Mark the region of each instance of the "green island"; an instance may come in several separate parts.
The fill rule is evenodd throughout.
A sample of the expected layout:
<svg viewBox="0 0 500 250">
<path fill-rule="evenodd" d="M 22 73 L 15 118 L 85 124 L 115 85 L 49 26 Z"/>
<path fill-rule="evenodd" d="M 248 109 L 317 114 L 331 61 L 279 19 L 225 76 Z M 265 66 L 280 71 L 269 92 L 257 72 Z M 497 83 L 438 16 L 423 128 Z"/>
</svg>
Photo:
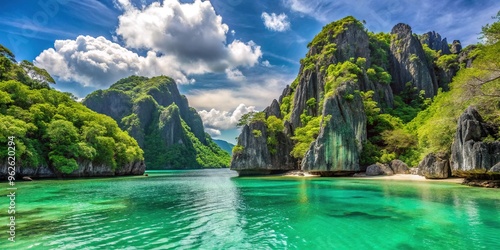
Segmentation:
<svg viewBox="0 0 500 250">
<path fill-rule="evenodd" d="M 289 15 L 263 12 L 256 16 L 266 27 L 241 24 L 241 29 L 262 32 L 262 40 L 243 42 L 217 12 L 238 11 L 239 7 L 264 7 L 260 1 L 226 4 L 198 0 L 190 3 L 173 0 L 135 6 L 131 0 L 111 2 L 121 14 L 109 41 L 106 37 L 79 36 L 74 40 L 59 40 L 33 60 L 17 60 L 26 57 L 16 42 L 14 49 L 0 43 L 0 185 L 1 249 L 497 249 L 500 238 L 500 12 L 479 30 L 481 42 L 464 46 L 458 39 L 450 43 L 435 31 L 416 35 L 409 24 L 398 23 L 388 32 L 371 32 L 369 22 L 349 16 L 327 24 L 307 43 L 295 41 L 283 46 L 287 50 L 299 44 L 308 50 L 291 77 L 267 80 L 267 72 L 282 72 L 284 67 L 273 63 L 292 60 L 266 50 L 277 32 L 302 40 L 290 27 L 300 20 L 307 26 L 329 5 L 320 1 L 309 5 L 295 1 L 282 1 L 295 7 Z M 43 7 L 49 22 L 68 11 L 68 6 L 56 1 Z M 211 105 L 238 107 L 233 111 L 210 109 Z M 108 24 L 89 11 L 95 23 Z M 238 136 L 232 141 L 220 135 L 225 133 Z M 261 108 L 259 102 L 265 98 L 272 103 Z M 283 90 L 270 92 L 259 88 L 275 89 L 277 84 Z M 240 16 L 255 22 L 253 14 Z M 91 8 L 82 2 L 81 9 Z M 235 102 L 232 95 L 242 99 Z"/>
</svg>

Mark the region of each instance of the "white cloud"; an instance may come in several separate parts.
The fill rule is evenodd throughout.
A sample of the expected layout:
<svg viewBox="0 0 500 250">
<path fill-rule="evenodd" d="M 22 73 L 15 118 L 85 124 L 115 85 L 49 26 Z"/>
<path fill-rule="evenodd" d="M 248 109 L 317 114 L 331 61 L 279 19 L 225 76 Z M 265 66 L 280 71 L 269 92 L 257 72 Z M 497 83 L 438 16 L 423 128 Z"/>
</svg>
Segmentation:
<svg viewBox="0 0 500 250">
<path fill-rule="evenodd" d="M 189 79 L 189 75 L 217 72 L 221 73 L 225 72 L 235 79 L 241 79 L 245 77 L 236 67 L 251 67 L 257 64 L 262 56 L 261 48 L 252 41 L 244 42 L 236 39 L 227 45 L 226 38 L 230 28 L 222 22 L 222 17 L 216 14 L 214 9 L 209 1 L 196 0 L 192 3 L 182 3 L 177 0 L 164 0 L 163 3 L 157 2 L 137 8 L 128 0 L 114 0 L 114 5 L 124 12 L 118 17 L 119 24 L 116 30 L 117 38 L 113 37 L 113 42 L 103 37 L 80 36 L 75 40 L 57 40 L 53 48 L 43 51 L 35 60 L 35 64 L 46 69 L 60 80 L 77 82 L 85 86 L 106 87 L 121 78 L 134 74 L 148 76 L 167 75 L 173 78 L 179 83 L 193 83 L 194 79 Z M 137 50 L 147 51 L 145 55 L 138 55 Z M 124 43 L 125 47 L 119 45 L 119 41 Z"/>
<path fill-rule="evenodd" d="M 261 16 L 267 29 L 275 31 L 282 32 L 288 30 L 290 27 L 290 23 L 286 14 L 283 13 L 278 15 L 275 13 L 268 14 L 267 12 L 263 12 Z"/>
<path fill-rule="evenodd" d="M 164 74 L 173 77 L 177 81 L 183 83 L 189 82 L 189 79 L 184 75 L 180 69 L 175 67 L 175 58 L 168 56 L 157 57 L 155 53 L 150 52 L 144 57 L 102 37 L 78 36 L 76 40 L 56 40 L 53 48 L 45 50 L 35 59 L 34 63 L 38 66 L 44 68 L 53 75 L 64 81 L 73 81 L 78 82 L 85 86 L 106 87 L 115 82 L 119 79 L 131 75 L 138 75 L 151 76 Z"/>
<path fill-rule="evenodd" d="M 272 67 L 272 66 L 268 60 L 264 60 L 266 61 L 262 61 L 262 65 L 265 67 Z"/>
<path fill-rule="evenodd" d="M 201 117 L 205 127 L 206 127 L 205 131 L 209 133 L 216 133 L 216 131 L 225 130 L 232 129 L 236 128 L 238 122 L 242 115 L 251 112 L 256 111 L 254 106 L 247 106 L 244 104 L 239 104 L 232 112 L 216 110 L 217 109 L 212 109 L 209 111 L 203 110 L 198 112 Z"/>
<path fill-rule="evenodd" d="M 209 128 L 205 128 L 205 133 L 206 131 L 209 135 L 210 134 L 211 137 L 217 137 L 221 135 L 221 131 L 217 129 Z"/>
<path fill-rule="evenodd" d="M 241 71 L 237 69 L 226 69 L 225 71 L 228 79 L 236 82 L 241 81 L 245 79 L 245 77 Z"/>
<path fill-rule="evenodd" d="M 117 34 L 121 36 L 126 46 L 137 49 L 141 48 L 155 51 L 170 55 L 176 58 L 176 62 L 182 65 L 182 70 L 188 74 L 200 74 L 208 72 L 222 72 L 226 69 L 241 66 L 254 66 L 262 55 L 261 48 L 252 41 L 245 43 L 239 40 L 235 40 L 226 45 L 226 40 L 229 27 L 222 22 L 222 17 L 216 13 L 210 1 L 196 0 L 192 3 L 182 3 L 177 0 L 164 0 L 163 3 L 155 2 L 140 9 L 133 7 L 128 0 L 119 0 L 125 11 L 119 18 L 119 24 L 116 30 Z"/>
</svg>

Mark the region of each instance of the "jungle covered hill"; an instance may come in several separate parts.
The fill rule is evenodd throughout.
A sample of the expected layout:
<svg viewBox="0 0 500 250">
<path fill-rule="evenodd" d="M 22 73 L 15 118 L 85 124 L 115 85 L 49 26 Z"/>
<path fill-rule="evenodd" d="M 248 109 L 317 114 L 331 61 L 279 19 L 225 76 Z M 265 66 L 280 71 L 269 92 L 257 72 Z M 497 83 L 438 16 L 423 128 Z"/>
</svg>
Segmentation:
<svg viewBox="0 0 500 250">
<path fill-rule="evenodd" d="M 144 151 L 145 162 L 149 169 L 177 169 L 200 168 L 219 168 L 228 167 L 230 162 L 229 153 L 221 149 L 204 130 L 202 121 L 196 110 L 189 106 L 187 98 L 180 93 L 174 80 L 166 76 L 161 76 L 150 78 L 138 76 L 133 76 L 119 80 L 108 89 L 96 91 L 90 94 L 83 100 L 83 104 L 95 111 L 112 117 L 122 129 L 126 131 L 137 140 L 138 144 Z"/>
<path fill-rule="evenodd" d="M 77 101 L 71 93 L 64 93 L 51 89 L 50 85 L 55 83 L 54 79 L 43 69 L 37 67 L 28 61 L 16 62 L 14 53 L 0 45 L 0 144 L 7 145 L 8 137 L 14 137 L 15 147 L 15 172 L 21 176 L 44 177 L 80 177 L 143 174 L 145 170 L 143 151 L 132 137 L 127 133 L 120 129 L 115 121 L 109 117 L 92 111 Z M 4 177 L 8 175 L 7 150 L 1 150 L 0 155 L 2 162 L 0 169 L 0 176 Z"/>
<path fill-rule="evenodd" d="M 487 173 L 500 159 L 500 71 L 499 14 L 492 23 L 484 26 L 481 33 L 485 42 L 463 48 L 459 39 L 450 44 L 437 33 L 433 31 L 423 34 L 414 34 L 408 24 L 396 24 L 390 33 L 374 33 L 366 30 L 362 22 L 351 16 L 328 24 L 308 45 L 309 51 L 301 61 L 301 66 L 297 77 L 270 106 L 262 112 L 247 115 L 241 120 L 242 132 L 234 149 L 231 168 L 243 174 L 267 173 L 299 169 L 325 175 L 345 175 L 376 168 L 378 173 L 410 172 L 408 167 L 419 167 L 417 172 L 430 178 L 443 178 L 478 169 Z M 458 122 L 478 124 L 475 129 L 470 126 L 464 130 L 478 136 L 463 138 L 457 135 L 463 125 Z M 473 114 L 459 119 L 463 113 Z M 463 143 L 452 148 L 453 142 Z M 402 163 L 404 167 L 390 167 Z M 458 158 L 467 160 L 457 163 Z"/>
</svg>

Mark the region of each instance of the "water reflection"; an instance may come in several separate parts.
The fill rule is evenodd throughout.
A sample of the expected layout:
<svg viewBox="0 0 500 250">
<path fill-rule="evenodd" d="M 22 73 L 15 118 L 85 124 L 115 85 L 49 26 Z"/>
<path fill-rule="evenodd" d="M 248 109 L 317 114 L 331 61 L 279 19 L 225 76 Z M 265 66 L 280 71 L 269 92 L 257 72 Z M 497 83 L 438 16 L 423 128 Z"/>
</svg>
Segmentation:
<svg viewBox="0 0 500 250">
<path fill-rule="evenodd" d="M 235 177 L 235 173 L 228 170 L 191 171 L 170 171 L 151 173 L 149 177 L 126 177 L 122 178 L 70 181 L 39 181 L 35 183 L 20 183 L 20 220 L 19 235 L 23 239 L 10 248 L 16 249 L 36 248 L 49 249 L 100 248 L 104 249 L 115 248 L 236 249 L 263 248 L 278 249 L 424 249 L 456 249 L 495 248 L 500 240 L 500 190 L 471 188 L 455 184 L 435 183 L 325 178 L 258 177 L 246 178 Z"/>
</svg>

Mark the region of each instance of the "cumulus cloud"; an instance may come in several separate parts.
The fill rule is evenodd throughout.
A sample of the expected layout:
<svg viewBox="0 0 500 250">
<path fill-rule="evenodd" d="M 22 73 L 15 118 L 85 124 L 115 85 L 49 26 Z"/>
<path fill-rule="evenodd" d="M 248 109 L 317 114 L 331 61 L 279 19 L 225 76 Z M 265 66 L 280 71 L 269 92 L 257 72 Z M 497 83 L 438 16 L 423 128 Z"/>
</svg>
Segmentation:
<svg viewBox="0 0 500 250">
<path fill-rule="evenodd" d="M 290 23 L 286 14 L 283 13 L 278 15 L 275 13 L 268 14 L 267 12 L 263 12 L 261 16 L 264 22 L 265 27 L 270 30 L 275 31 L 282 32 L 288 30 L 290 27 Z"/>
<path fill-rule="evenodd" d="M 244 104 L 240 104 L 231 112 L 212 109 L 209 111 L 203 110 L 198 112 L 203 122 L 207 132 L 212 134 L 217 134 L 217 130 L 220 136 L 220 130 L 234 129 L 242 115 L 247 113 L 256 111 L 254 106 L 247 106 Z"/>
<path fill-rule="evenodd" d="M 244 77 L 238 67 L 251 67 L 259 63 L 262 53 L 260 47 L 252 41 L 245 42 L 235 39 L 230 43 L 225 42 L 230 28 L 222 22 L 222 17 L 216 14 L 214 9 L 209 1 L 196 0 L 192 3 L 182 3 L 177 0 L 166 0 L 138 8 L 133 5 L 130 0 L 114 0 L 114 4 L 124 13 L 118 17 L 119 24 L 112 42 L 103 37 L 79 36 L 74 40 L 57 40 L 53 48 L 43 51 L 35 60 L 36 65 L 47 69 L 49 73 L 64 81 L 75 81 L 85 86 L 106 87 L 121 78 L 134 74 L 147 76 L 162 75 L 169 75 L 179 83 L 194 83 L 189 75 L 217 72 L 226 74 L 231 79 L 240 79 Z M 136 53 L 136 51 L 146 51 L 146 55 Z"/>
<path fill-rule="evenodd" d="M 131 75 L 138 75 L 151 76 L 163 74 L 171 76 L 179 82 L 186 83 L 190 80 L 181 72 L 179 68 L 172 67 L 175 58 L 168 56 L 164 56 L 158 57 L 154 52 L 148 52 L 146 56 L 142 56 L 102 37 L 79 36 L 74 40 L 56 40 L 53 48 L 45 50 L 33 61 L 36 65 L 44 68 L 53 75 L 64 81 L 73 81 L 78 82 L 85 86 L 106 87 L 113 83 L 119 79 Z"/>
<path fill-rule="evenodd" d="M 229 44 L 225 44 L 229 27 L 222 22 L 222 17 L 216 13 L 210 1 L 196 0 L 192 3 L 182 3 L 177 0 L 164 0 L 163 3 L 155 2 L 140 9 L 133 7 L 128 0 L 119 0 L 125 11 L 119 18 L 119 24 L 115 32 L 122 37 L 126 47 L 147 49 L 174 56 L 177 62 L 182 64 L 183 70 L 188 74 L 199 74 L 209 72 L 222 72 L 226 69 L 242 66 L 254 66 L 262 55 L 260 47 L 251 41 L 246 43 L 236 39 Z"/>
<path fill-rule="evenodd" d="M 262 61 L 262 65 L 265 67 L 272 67 L 272 66 L 268 60 L 264 60 L 266 61 Z"/>
<path fill-rule="evenodd" d="M 221 131 L 217 129 L 209 128 L 205 128 L 205 132 L 206 132 L 212 137 L 217 137 L 221 135 Z"/>
</svg>

